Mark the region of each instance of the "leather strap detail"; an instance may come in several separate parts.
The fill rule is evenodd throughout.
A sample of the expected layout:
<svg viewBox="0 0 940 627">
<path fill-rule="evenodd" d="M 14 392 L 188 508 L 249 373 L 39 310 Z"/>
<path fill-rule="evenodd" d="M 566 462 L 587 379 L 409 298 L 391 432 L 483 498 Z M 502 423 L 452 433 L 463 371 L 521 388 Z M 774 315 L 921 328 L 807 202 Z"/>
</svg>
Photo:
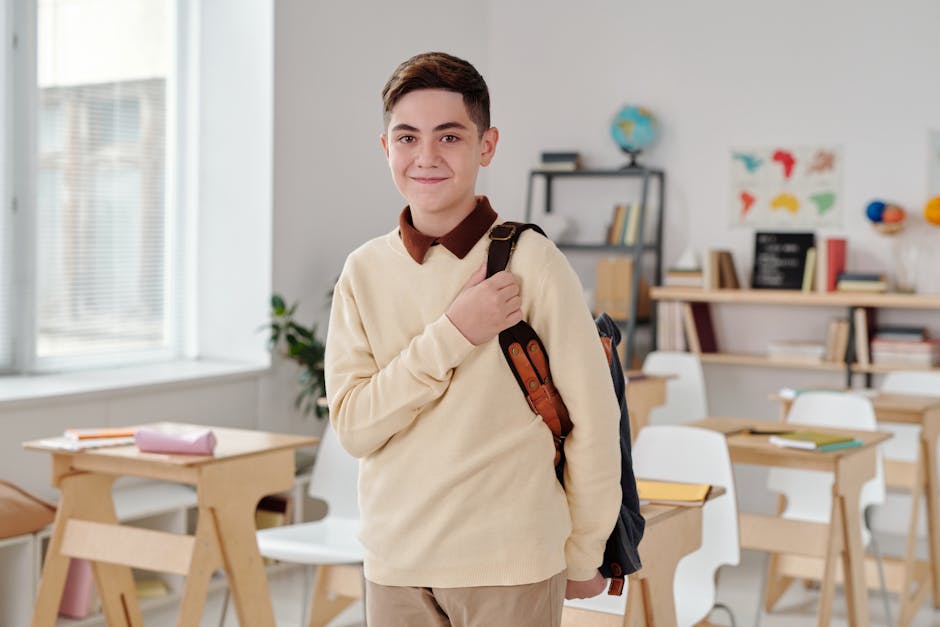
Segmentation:
<svg viewBox="0 0 940 627">
<path fill-rule="evenodd" d="M 563 446 L 565 439 L 572 429 L 572 425 L 567 408 L 552 382 L 548 355 L 537 334 L 526 322 L 520 322 L 499 334 L 499 343 L 509 366 L 532 411 L 540 415 L 552 434 L 555 447 L 555 458 L 556 472 L 564 457 Z M 520 235 L 526 230 L 532 229 L 545 236 L 544 232 L 536 225 L 513 222 L 506 222 L 492 227 L 489 235 L 490 241 L 487 262 L 487 277 L 506 269 Z"/>
<path fill-rule="evenodd" d="M 610 337 L 601 336 L 600 339 L 607 359 L 608 367 L 612 365 L 613 356 L 612 342 Z"/>
</svg>

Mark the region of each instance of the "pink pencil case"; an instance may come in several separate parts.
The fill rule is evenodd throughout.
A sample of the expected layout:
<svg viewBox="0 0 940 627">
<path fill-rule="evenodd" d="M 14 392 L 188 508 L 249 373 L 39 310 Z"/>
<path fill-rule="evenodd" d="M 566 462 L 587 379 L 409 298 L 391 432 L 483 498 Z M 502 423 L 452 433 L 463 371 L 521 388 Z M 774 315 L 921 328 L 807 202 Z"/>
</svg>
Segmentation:
<svg viewBox="0 0 940 627">
<path fill-rule="evenodd" d="M 183 433 L 168 433 L 148 428 L 140 428 L 136 431 L 135 443 L 141 452 L 180 454 L 212 455 L 216 444 L 216 438 L 211 430 L 207 429 Z"/>
</svg>

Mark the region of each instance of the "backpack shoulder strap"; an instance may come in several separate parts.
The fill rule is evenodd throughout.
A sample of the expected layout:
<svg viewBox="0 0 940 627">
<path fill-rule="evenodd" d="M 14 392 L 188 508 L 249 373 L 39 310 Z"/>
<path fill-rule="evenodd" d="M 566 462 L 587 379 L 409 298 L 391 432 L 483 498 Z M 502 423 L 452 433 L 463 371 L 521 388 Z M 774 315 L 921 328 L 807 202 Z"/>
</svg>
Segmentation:
<svg viewBox="0 0 940 627">
<path fill-rule="evenodd" d="M 556 465 L 559 469 L 563 454 L 563 441 L 573 427 L 566 406 L 552 383 L 548 355 L 538 335 L 526 322 L 522 321 L 499 333 L 499 343 L 505 358 L 521 390 L 533 412 L 540 415 L 553 434 L 556 448 Z M 490 244 L 487 263 L 487 277 L 506 269 L 521 232 L 531 229 L 545 236 L 544 230 L 533 224 L 512 222 L 505 222 L 494 227 L 490 232 Z"/>
<path fill-rule="evenodd" d="M 542 229 L 535 224 L 506 221 L 493 227 L 489 232 L 490 243 L 487 262 L 487 278 L 507 268 L 519 237 L 524 231 L 531 229 L 547 237 Z"/>
</svg>

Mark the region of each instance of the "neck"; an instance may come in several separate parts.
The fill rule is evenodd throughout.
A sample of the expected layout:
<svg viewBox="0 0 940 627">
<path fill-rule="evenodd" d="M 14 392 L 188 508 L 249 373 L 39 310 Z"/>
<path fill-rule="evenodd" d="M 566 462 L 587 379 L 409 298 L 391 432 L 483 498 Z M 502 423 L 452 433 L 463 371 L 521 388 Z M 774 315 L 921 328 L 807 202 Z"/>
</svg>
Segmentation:
<svg viewBox="0 0 940 627">
<path fill-rule="evenodd" d="M 458 205 L 445 210 L 427 211 L 417 209 L 412 205 L 411 214 L 414 227 L 423 234 L 432 237 L 440 237 L 448 233 L 458 226 L 465 218 L 473 212 L 476 207 L 477 201 L 475 196 L 471 196 L 468 201 L 462 202 Z"/>
</svg>

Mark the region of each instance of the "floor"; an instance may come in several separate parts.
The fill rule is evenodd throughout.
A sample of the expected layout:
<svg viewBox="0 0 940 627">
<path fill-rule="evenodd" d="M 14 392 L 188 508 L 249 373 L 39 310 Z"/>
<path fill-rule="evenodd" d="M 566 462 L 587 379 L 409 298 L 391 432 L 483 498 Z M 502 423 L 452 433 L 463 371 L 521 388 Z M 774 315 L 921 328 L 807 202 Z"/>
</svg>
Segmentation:
<svg viewBox="0 0 940 627">
<path fill-rule="evenodd" d="M 764 554 L 744 550 L 739 567 L 724 569 L 721 574 L 717 599 L 732 609 L 738 627 L 756 626 L 757 591 L 764 562 Z M 762 615 L 759 627 L 808 627 L 816 625 L 816 603 L 819 592 L 794 584 L 786 593 L 773 613 Z M 271 579 L 271 589 L 278 627 L 307 627 L 300 620 L 300 601 L 304 585 L 301 569 L 274 574 Z M 360 627 L 364 625 L 361 604 L 357 602 L 331 623 L 329 627 Z M 218 627 L 221 614 L 222 591 L 211 595 L 200 627 Z M 916 617 L 912 627 L 940 627 L 940 610 L 934 610 L 927 604 Z M 873 592 L 870 596 L 871 626 L 887 625 L 880 595 Z M 832 627 L 848 627 L 842 593 L 837 591 L 833 611 Z M 147 624 L 157 627 L 172 627 L 175 623 L 175 611 L 168 610 L 159 616 L 148 616 Z M 731 625 L 726 614 L 716 609 L 711 618 L 716 626 Z M 238 623 L 234 610 L 230 608 L 223 627 L 236 627 Z M 897 599 L 891 598 L 892 616 L 897 617 Z"/>
</svg>

